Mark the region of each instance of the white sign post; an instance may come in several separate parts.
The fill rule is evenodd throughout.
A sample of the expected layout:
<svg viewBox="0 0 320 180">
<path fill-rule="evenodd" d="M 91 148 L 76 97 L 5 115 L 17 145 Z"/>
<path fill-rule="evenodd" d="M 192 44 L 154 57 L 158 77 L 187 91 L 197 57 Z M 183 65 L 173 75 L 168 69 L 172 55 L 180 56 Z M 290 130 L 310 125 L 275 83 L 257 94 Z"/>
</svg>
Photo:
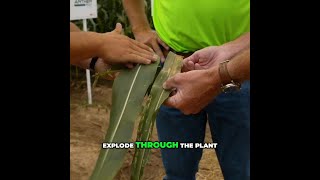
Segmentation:
<svg viewBox="0 0 320 180">
<path fill-rule="evenodd" d="M 83 31 L 87 31 L 87 19 L 96 18 L 97 18 L 97 0 L 70 0 L 70 20 L 78 20 L 82 19 L 83 21 Z M 88 103 L 91 104 L 92 104 L 91 82 L 90 75 L 90 70 L 86 69 L 87 88 L 88 92 Z"/>
</svg>

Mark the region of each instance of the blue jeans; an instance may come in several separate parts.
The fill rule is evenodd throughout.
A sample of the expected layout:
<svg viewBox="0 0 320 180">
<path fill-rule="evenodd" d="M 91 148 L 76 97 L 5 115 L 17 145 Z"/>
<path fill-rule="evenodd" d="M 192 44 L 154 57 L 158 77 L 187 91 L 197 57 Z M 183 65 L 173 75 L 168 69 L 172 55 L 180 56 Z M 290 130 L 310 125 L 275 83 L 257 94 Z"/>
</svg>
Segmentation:
<svg viewBox="0 0 320 180">
<path fill-rule="evenodd" d="M 199 113 L 195 115 L 184 115 L 179 110 L 162 106 L 157 118 L 157 127 L 159 139 L 161 141 L 198 142 L 204 142 L 206 123 L 208 119 L 213 138 L 213 142 L 218 143 L 216 150 L 217 155 L 222 171 L 225 180 L 250 180 L 250 80 L 242 84 L 242 89 L 238 92 L 234 92 L 227 94 L 222 93 L 218 96 L 204 109 Z M 170 180 L 194 180 L 198 169 L 199 162 L 202 156 L 202 149 L 182 149 L 161 149 L 162 158 L 166 173 L 165 179 Z"/>
</svg>

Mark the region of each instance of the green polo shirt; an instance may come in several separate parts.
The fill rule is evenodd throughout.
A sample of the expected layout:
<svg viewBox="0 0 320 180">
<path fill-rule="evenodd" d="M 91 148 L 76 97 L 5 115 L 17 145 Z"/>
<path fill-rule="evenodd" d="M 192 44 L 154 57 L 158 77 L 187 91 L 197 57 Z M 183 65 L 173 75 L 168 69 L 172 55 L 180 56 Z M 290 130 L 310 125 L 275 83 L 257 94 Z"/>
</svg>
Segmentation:
<svg viewBox="0 0 320 180">
<path fill-rule="evenodd" d="M 153 20 L 155 28 L 159 36 L 165 43 L 178 52 L 189 52 L 198 50 L 208 46 L 216 45 L 220 45 L 233 40 L 245 33 L 250 31 L 250 0 L 154 0 L 153 11 Z"/>
</svg>

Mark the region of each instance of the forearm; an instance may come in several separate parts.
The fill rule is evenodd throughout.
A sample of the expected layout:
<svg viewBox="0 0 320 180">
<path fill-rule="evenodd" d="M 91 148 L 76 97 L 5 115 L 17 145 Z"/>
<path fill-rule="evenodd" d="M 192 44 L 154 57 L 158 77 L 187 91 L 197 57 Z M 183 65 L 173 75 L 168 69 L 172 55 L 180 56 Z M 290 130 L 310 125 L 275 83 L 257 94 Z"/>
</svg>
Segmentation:
<svg viewBox="0 0 320 180">
<path fill-rule="evenodd" d="M 132 26 L 132 30 L 134 34 L 140 31 L 151 30 L 145 11 L 145 1 L 143 0 L 123 0 L 124 9 L 125 9 L 127 15 Z"/>
<path fill-rule="evenodd" d="M 73 65 L 75 65 L 82 68 L 86 69 L 89 68 L 89 65 L 91 61 L 91 58 L 88 59 L 79 61 L 73 63 Z M 81 32 L 81 29 L 73 23 L 71 21 L 70 23 L 70 32 Z"/>
<path fill-rule="evenodd" d="M 250 47 L 250 32 L 247 32 L 236 39 L 227 43 L 224 44 L 220 47 L 224 47 L 231 55 L 231 57 L 233 57 L 240 52 L 245 49 L 249 47 Z"/>
<path fill-rule="evenodd" d="M 250 79 L 250 48 L 247 48 L 239 53 L 238 55 L 231 59 L 227 66 L 228 71 L 231 78 L 232 79 L 238 82 L 242 82 Z"/>
<path fill-rule="evenodd" d="M 98 56 L 98 52 L 100 48 L 103 41 L 102 34 L 97 33 L 93 32 L 70 32 L 70 64 L 77 65 L 79 65 L 79 61 L 97 56 Z"/>
</svg>

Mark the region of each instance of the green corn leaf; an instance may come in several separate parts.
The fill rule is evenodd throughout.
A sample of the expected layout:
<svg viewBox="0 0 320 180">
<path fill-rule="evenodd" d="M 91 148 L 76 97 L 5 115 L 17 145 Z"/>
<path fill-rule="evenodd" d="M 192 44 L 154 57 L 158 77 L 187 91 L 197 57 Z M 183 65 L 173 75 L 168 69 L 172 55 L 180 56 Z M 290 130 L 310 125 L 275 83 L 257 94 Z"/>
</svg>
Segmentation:
<svg viewBox="0 0 320 180">
<path fill-rule="evenodd" d="M 132 136 L 134 125 L 134 123 L 142 108 L 141 105 L 143 102 L 144 97 L 148 88 L 153 82 L 160 59 L 158 61 L 150 65 L 137 65 L 133 70 L 126 69 L 122 70 L 119 76 L 114 81 L 112 92 L 112 107 L 110 117 L 110 123 L 104 142 L 129 142 Z M 91 180 L 111 180 L 115 177 L 123 162 L 127 149 L 101 149 L 95 168 L 91 177 Z"/>
<path fill-rule="evenodd" d="M 183 58 L 171 52 L 170 52 L 167 57 L 165 61 L 164 68 L 160 72 L 152 86 L 150 94 L 148 98 L 147 103 L 144 107 L 142 116 L 140 122 L 136 141 L 149 141 L 151 137 L 154 124 L 157 114 L 161 105 L 170 95 L 170 91 L 166 90 L 162 88 L 163 83 L 170 77 L 181 71 L 182 63 Z M 150 152 L 150 149 L 137 149 L 136 147 L 134 158 L 132 163 L 131 178 L 133 180 L 138 180 L 142 179 L 144 167 L 148 161 L 149 156 Z"/>
</svg>

